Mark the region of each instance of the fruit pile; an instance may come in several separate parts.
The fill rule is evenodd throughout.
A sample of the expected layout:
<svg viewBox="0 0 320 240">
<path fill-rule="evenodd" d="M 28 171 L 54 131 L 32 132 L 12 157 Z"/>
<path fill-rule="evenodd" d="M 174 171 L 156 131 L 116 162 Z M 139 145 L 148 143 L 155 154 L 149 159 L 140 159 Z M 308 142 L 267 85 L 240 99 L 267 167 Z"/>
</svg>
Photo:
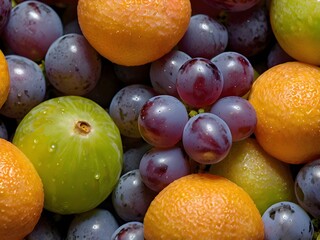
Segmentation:
<svg viewBox="0 0 320 240">
<path fill-rule="evenodd" d="M 4 240 L 82 239 L 141 240 L 181 240 L 252 239 L 256 240 L 287 239 L 320 239 L 320 123 L 320 2 L 307 0 L 153 0 L 0 0 L 0 238 Z"/>
</svg>

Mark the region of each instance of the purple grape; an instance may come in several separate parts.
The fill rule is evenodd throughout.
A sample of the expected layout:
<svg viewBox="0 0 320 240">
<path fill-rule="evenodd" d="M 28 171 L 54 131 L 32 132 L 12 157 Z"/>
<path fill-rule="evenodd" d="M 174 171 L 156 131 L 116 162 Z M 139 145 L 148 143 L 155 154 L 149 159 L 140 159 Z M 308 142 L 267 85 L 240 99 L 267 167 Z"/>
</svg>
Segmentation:
<svg viewBox="0 0 320 240">
<path fill-rule="evenodd" d="M 267 57 L 267 67 L 270 68 L 276 65 L 287 62 L 291 61 L 295 61 L 295 59 L 288 55 L 281 47 L 278 43 L 275 43 L 271 49 L 270 50 Z"/>
<path fill-rule="evenodd" d="M 237 96 L 229 96 L 220 99 L 211 106 L 210 112 L 216 115 L 225 121 L 230 129 L 232 136 L 232 141 L 234 142 L 242 140 L 252 135 L 254 131 L 257 121 L 256 113 L 255 110 L 248 100 Z"/>
<path fill-rule="evenodd" d="M 187 110 L 184 104 L 178 99 L 172 96 L 168 95 L 159 95 L 149 99 L 142 107 L 139 114 L 138 119 L 138 127 L 141 135 L 144 140 L 151 145 L 157 147 L 164 148 L 171 147 L 175 145 L 181 140 L 183 129 L 189 118 Z"/>
<path fill-rule="evenodd" d="M 139 169 L 139 167 L 141 159 L 145 153 L 149 150 L 150 150 L 151 146 L 148 144 L 142 144 L 142 145 L 138 147 L 130 148 L 123 153 L 123 163 L 122 174 L 124 174 L 132 170 Z"/>
<path fill-rule="evenodd" d="M 122 82 L 129 85 L 130 84 L 145 84 L 149 82 L 149 77 L 150 65 L 149 63 L 147 64 L 135 66 L 126 66 L 115 64 L 113 64 L 115 74 L 118 79 Z"/>
<path fill-rule="evenodd" d="M 55 88 L 61 92 L 68 95 L 84 95 L 90 92 L 96 85 L 101 75 L 101 57 L 96 51 L 88 42 L 83 35 L 77 34 L 66 34 L 54 41 L 48 50 L 45 57 L 45 69 L 48 80 L 53 86 Z"/>
<path fill-rule="evenodd" d="M 60 18 L 56 11 L 47 4 L 37 1 L 25 1 L 18 4 L 11 10 L 9 19 L 4 29 L 3 34 L 5 41 L 14 52 L 15 54 L 23 56 L 35 61 L 39 61 L 43 59 L 48 49 L 53 42 L 63 34 L 63 26 Z"/>
<path fill-rule="evenodd" d="M 222 74 L 224 83 L 222 91 L 220 97 L 231 96 L 238 96 L 242 97 L 251 89 L 254 79 L 254 71 L 253 67 L 248 59 L 243 55 L 236 52 L 228 51 L 220 54 L 211 59 L 211 60 L 218 68 Z"/>
<path fill-rule="evenodd" d="M 177 76 L 177 90 L 180 97 L 186 104 L 192 107 L 200 108 L 208 106 L 212 104 L 219 98 L 223 88 L 223 78 L 222 74 L 218 68 L 210 60 L 203 58 L 192 58 L 183 64 L 179 70 Z"/>
<path fill-rule="evenodd" d="M 153 89 L 147 85 L 139 84 L 133 84 L 124 87 L 117 92 L 113 97 L 111 101 L 109 109 L 109 113 L 111 117 L 119 129 L 122 135 L 127 137 L 134 138 L 141 138 L 138 126 L 138 119 L 140 111 L 142 107 L 150 98 L 155 96 L 155 93 Z"/>
<path fill-rule="evenodd" d="M 284 239 L 293 240 L 291 239 L 296 239 L 311 240 L 314 232 L 314 228 L 310 218 L 308 214 L 298 205 L 292 202 L 282 201 L 284 202 L 279 202 L 272 205 L 263 213 L 262 218 L 264 224 L 265 240 Z"/>
<path fill-rule="evenodd" d="M 113 234 L 111 238 L 111 240 L 144 240 L 144 227 L 143 223 L 135 221 L 131 221 L 121 225 Z"/>
<path fill-rule="evenodd" d="M 0 113 L 6 117 L 19 119 L 24 117 L 31 109 L 43 101 L 45 97 L 46 89 L 46 81 L 42 71 L 40 67 L 33 61 L 27 58 L 21 56 L 15 55 L 7 55 L 6 58 L 8 64 L 10 77 L 10 88 L 9 95 L 6 101 L 0 110 Z"/>
<path fill-rule="evenodd" d="M 228 42 L 228 32 L 225 26 L 216 20 L 204 14 L 196 14 L 191 17 L 189 25 L 187 30 L 183 37 L 178 44 L 178 49 L 184 52 L 194 58 L 197 57 L 201 57 L 209 59 L 221 53 L 226 49 Z"/>
<path fill-rule="evenodd" d="M 188 155 L 195 161 L 202 164 L 213 164 L 219 162 L 224 159 L 229 152 L 232 144 L 232 137 L 231 132 L 228 126 L 221 118 L 214 114 L 210 113 L 201 113 L 197 115 L 190 118 L 184 129 L 182 141 L 185 150 Z"/>
<path fill-rule="evenodd" d="M 0 33 L 1 33 L 7 23 L 8 19 L 9 19 L 10 12 L 12 8 L 12 4 L 11 0 L 0 0 Z"/>
<path fill-rule="evenodd" d="M 110 239 L 113 233 L 119 226 L 114 216 L 107 210 L 103 209 L 96 208 L 89 211 L 82 213 L 76 214 L 70 224 L 67 234 L 67 240 L 84 239 L 90 239 L 94 240 L 105 239 Z"/>
<path fill-rule="evenodd" d="M 134 170 L 130 171 L 121 176 L 119 180 L 112 193 L 112 203 L 115 211 L 119 217 L 125 221 L 142 221 L 147 210 L 151 202 L 157 194 L 147 187 L 143 182 L 138 168 Z"/>
<path fill-rule="evenodd" d="M 300 206 L 311 215 L 316 218 L 320 218 L 320 191 L 319 193 L 320 185 L 320 159 L 317 159 L 301 167 L 296 176 L 295 181 L 295 192 L 297 200 Z"/>
<path fill-rule="evenodd" d="M 177 179 L 183 176 L 187 175 L 191 173 L 191 168 L 189 160 L 187 156 L 181 147 L 173 147 L 164 149 L 158 148 L 153 148 L 144 154 L 140 162 L 139 170 L 143 181 L 145 185 L 154 191 L 159 192 L 172 182 Z"/>
<path fill-rule="evenodd" d="M 52 240 L 61 240 L 63 239 L 62 235 L 61 230 L 54 220 L 47 214 L 42 214 L 39 220 L 31 233 L 26 236 L 25 240 L 41 240 L 45 239 Z"/>
<path fill-rule="evenodd" d="M 173 50 L 161 58 L 151 63 L 150 74 L 150 80 L 154 90 L 159 94 L 170 95 L 175 97 L 179 97 L 176 87 L 176 82 L 177 74 L 180 68 L 186 61 L 192 59 L 189 55 L 181 51 L 177 50 Z"/>
<path fill-rule="evenodd" d="M 71 33 L 82 34 L 82 32 L 79 24 L 78 19 L 75 19 L 73 20 L 68 23 L 64 25 L 63 31 L 63 35 L 65 35 Z"/>
<path fill-rule="evenodd" d="M 228 44 L 227 48 L 231 51 L 237 52 L 242 54 L 247 57 L 253 56 L 261 52 L 268 46 L 272 32 L 269 21 L 268 12 L 264 6 L 258 6 L 243 12 L 229 13 L 225 24 L 227 28 L 228 32 Z"/>
</svg>

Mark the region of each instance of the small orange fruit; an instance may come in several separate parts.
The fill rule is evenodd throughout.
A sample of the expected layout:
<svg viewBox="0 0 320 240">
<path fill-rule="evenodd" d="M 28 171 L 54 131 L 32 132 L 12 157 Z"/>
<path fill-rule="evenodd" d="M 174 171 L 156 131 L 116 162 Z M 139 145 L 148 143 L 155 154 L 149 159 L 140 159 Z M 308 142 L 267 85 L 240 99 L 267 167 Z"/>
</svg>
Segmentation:
<svg viewBox="0 0 320 240">
<path fill-rule="evenodd" d="M 181 240 L 205 240 L 250 239 L 255 240 L 264 239 L 264 230 L 262 218 L 252 199 L 244 190 L 234 183 L 223 177 L 206 173 L 195 173 L 180 178 L 171 183 L 159 193 L 151 203 L 146 213 L 144 220 L 144 236 L 146 240 L 166 240 L 170 239 Z"/>
<path fill-rule="evenodd" d="M 316 66 L 307 64 L 300 62 L 288 62 L 274 66 L 262 73 L 254 83 L 250 92 L 249 99 L 256 111 L 257 117 L 257 125 L 254 133 L 258 142 L 266 152 L 278 159 L 290 164 L 302 164 L 320 157 L 320 78 L 320 68 Z"/>
<path fill-rule="evenodd" d="M 161 57 L 173 49 L 183 36 L 188 27 L 191 15 L 191 7 L 190 0 L 169 0 L 165 1 L 161 0 L 78 0 L 77 12 L 79 24 L 83 34 L 92 46 L 103 56 L 116 64 L 129 66 L 142 65 L 153 61 Z"/>
<path fill-rule="evenodd" d="M 7 99 L 9 94 L 10 82 L 9 70 L 7 62 L 3 53 L 0 48 L 0 109 L 4 103 Z"/>
<path fill-rule="evenodd" d="M 14 145 L 8 141 L 0 138 L 0 235 L 2 240 L 21 240 L 33 230 L 40 218 L 42 212 L 44 201 L 44 194 L 42 182 L 34 167 L 27 157 Z"/>
</svg>

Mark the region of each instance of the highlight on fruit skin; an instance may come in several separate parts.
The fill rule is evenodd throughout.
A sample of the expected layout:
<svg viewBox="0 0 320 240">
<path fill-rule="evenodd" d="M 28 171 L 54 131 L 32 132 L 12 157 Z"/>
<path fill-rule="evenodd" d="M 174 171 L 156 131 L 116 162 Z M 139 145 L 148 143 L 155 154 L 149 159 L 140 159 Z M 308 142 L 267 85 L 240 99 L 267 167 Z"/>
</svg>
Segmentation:
<svg viewBox="0 0 320 240">
<path fill-rule="evenodd" d="M 77 7 L 77 13 L 80 28 L 85 37 L 94 48 L 103 56 L 116 64 L 128 66 L 141 65 L 151 62 L 163 56 L 174 48 L 186 31 L 188 27 L 191 15 L 191 5 L 190 0 L 169 0 L 165 1 L 161 0 L 150 1 L 136 0 L 79 0 Z"/>
<path fill-rule="evenodd" d="M 0 221 L 0 238 L 6 240 L 13 240 L 22 239 L 32 232 L 34 228 L 40 219 L 44 204 L 44 193 L 42 181 L 35 168 L 31 162 L 22 151 L 17 148 L 14 144 L 4 139 L 0 138 Z"/>
<path fill-rule="evenodd" d="M 154 199 L 151 203 L 144 217 L 144 236 L 146 240 L 162 240 L 166 239 L 187 240 L 210 239 L 247 239 L 264 240 L 264 228 L 261 216 L 255 204 L 248 194 L 240 187 L 226 178 L 216 175 L 204 173 L 195 173 L 180 178 L 176 180 L 163 189 Z"/>
</svg>

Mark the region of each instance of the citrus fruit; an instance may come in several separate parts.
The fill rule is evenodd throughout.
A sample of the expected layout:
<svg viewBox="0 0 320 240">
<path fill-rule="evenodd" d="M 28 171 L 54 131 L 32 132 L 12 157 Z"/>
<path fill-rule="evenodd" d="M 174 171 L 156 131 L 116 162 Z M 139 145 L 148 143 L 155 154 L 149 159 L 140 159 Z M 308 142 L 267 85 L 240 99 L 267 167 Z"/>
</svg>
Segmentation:
<svg viewBox="0 0 320 240">
<path fill-rule="evenodd" d="M 151 203 L 146 213 L 144 220 L 144 232 L 146 240 L 174 239 L 177 240 L 212 240 L 217 239 L 221 240 L 230 239 L 264 239 L 264 230 L 261 216 L 253 201 L 247 193 L 240 187 L 226 178 L 220 176 L 204 173 L 198 173 L 185 176 L 178 179 L 171 183 L 158 194 Z"/>
<path fill-rule="evenodd" d="M 292 57 L 296 60 L 316 65 L 320 65 L 320 44 L 319 46 L 320 38 L 320 1 L 314 0 L 277 0 L 275 1 L 271 1 L 270 8 L 270 21 L 273 32 L 280 46 Z"/>
<path fill-rule="evenodd" d="M 0 138 L 0 218 L 0 235 L 3 240 L 21 240 L 33 230 L 40 218 L 43 209 L 44 195 L 42 182 L 35 168 L 26 156 L 14 145 L 8 141 Z"/>
<path fill-rule="evenodd" d="M 294 187 L 294 183 L 291 171 L 289 165 L 272 157 L 264 151 L 254 138 L 248 138 L 238 142 L 234 142 L 228 155 L 220 162 L 216 164 L 212 164 L 210 168 L 210 173 L 222 176 L 232 181 L 244 189 L 251 197 L 262 215 L 268 207 L 277 202 L 282 201 L 295 201 Z"/>
<path fill-rule="evenodd" d="M 320 157 L 320 126 L 319 122 L 320 116 L 320 68 L 316 66 L 294 61 L 295 62 L 288 62 L 274 66 L 261 74 L 254 83 L 250 92 L 249 99 L 256 111 L 257 117 L 257 123 L 254 133 L 258 142 L 267 153 L 278 159 L 291 164 L 302 164 Z"/>
<path fill-rule="evenodd" d="M 43 182 L 45 197 L 44 208 L 52 212 L 63 214 L 69 214 L 85 212 L 94 208 L 107 198 L 115 186 L 120 176 L 122 168 L 122 144 L 119 130 L 106 111 L 93 101 L 83 97 L 75 96 L 62 96 L 44 101 L 32 109 L 28 113 L 21 121 L 17 127 L 12 142 L 26 154 L 37 170 Z"/>
<path fill-rule="evenodd" d="M 83 34 L 92 46 L 103 56 L 116 64 L 128 66 L 141 65 L 151 62 L 163 56 L 174 48 L 183 36 L 188 27 L 191 15 L 191 7 L 190 0 L 170 0 L 166 1 L 136 0 L 79 0 L 77 8 L 78 18 L 79 24 Z"/>
<path fill-rule="evenodd" d="M 2 107 L 4 103 L 7 99 L 9 94 L 10 83 L 10 79 L 9 72 L 8 64 L 3 53 L 0 48 L 0 108 Z"/>
</svg>

